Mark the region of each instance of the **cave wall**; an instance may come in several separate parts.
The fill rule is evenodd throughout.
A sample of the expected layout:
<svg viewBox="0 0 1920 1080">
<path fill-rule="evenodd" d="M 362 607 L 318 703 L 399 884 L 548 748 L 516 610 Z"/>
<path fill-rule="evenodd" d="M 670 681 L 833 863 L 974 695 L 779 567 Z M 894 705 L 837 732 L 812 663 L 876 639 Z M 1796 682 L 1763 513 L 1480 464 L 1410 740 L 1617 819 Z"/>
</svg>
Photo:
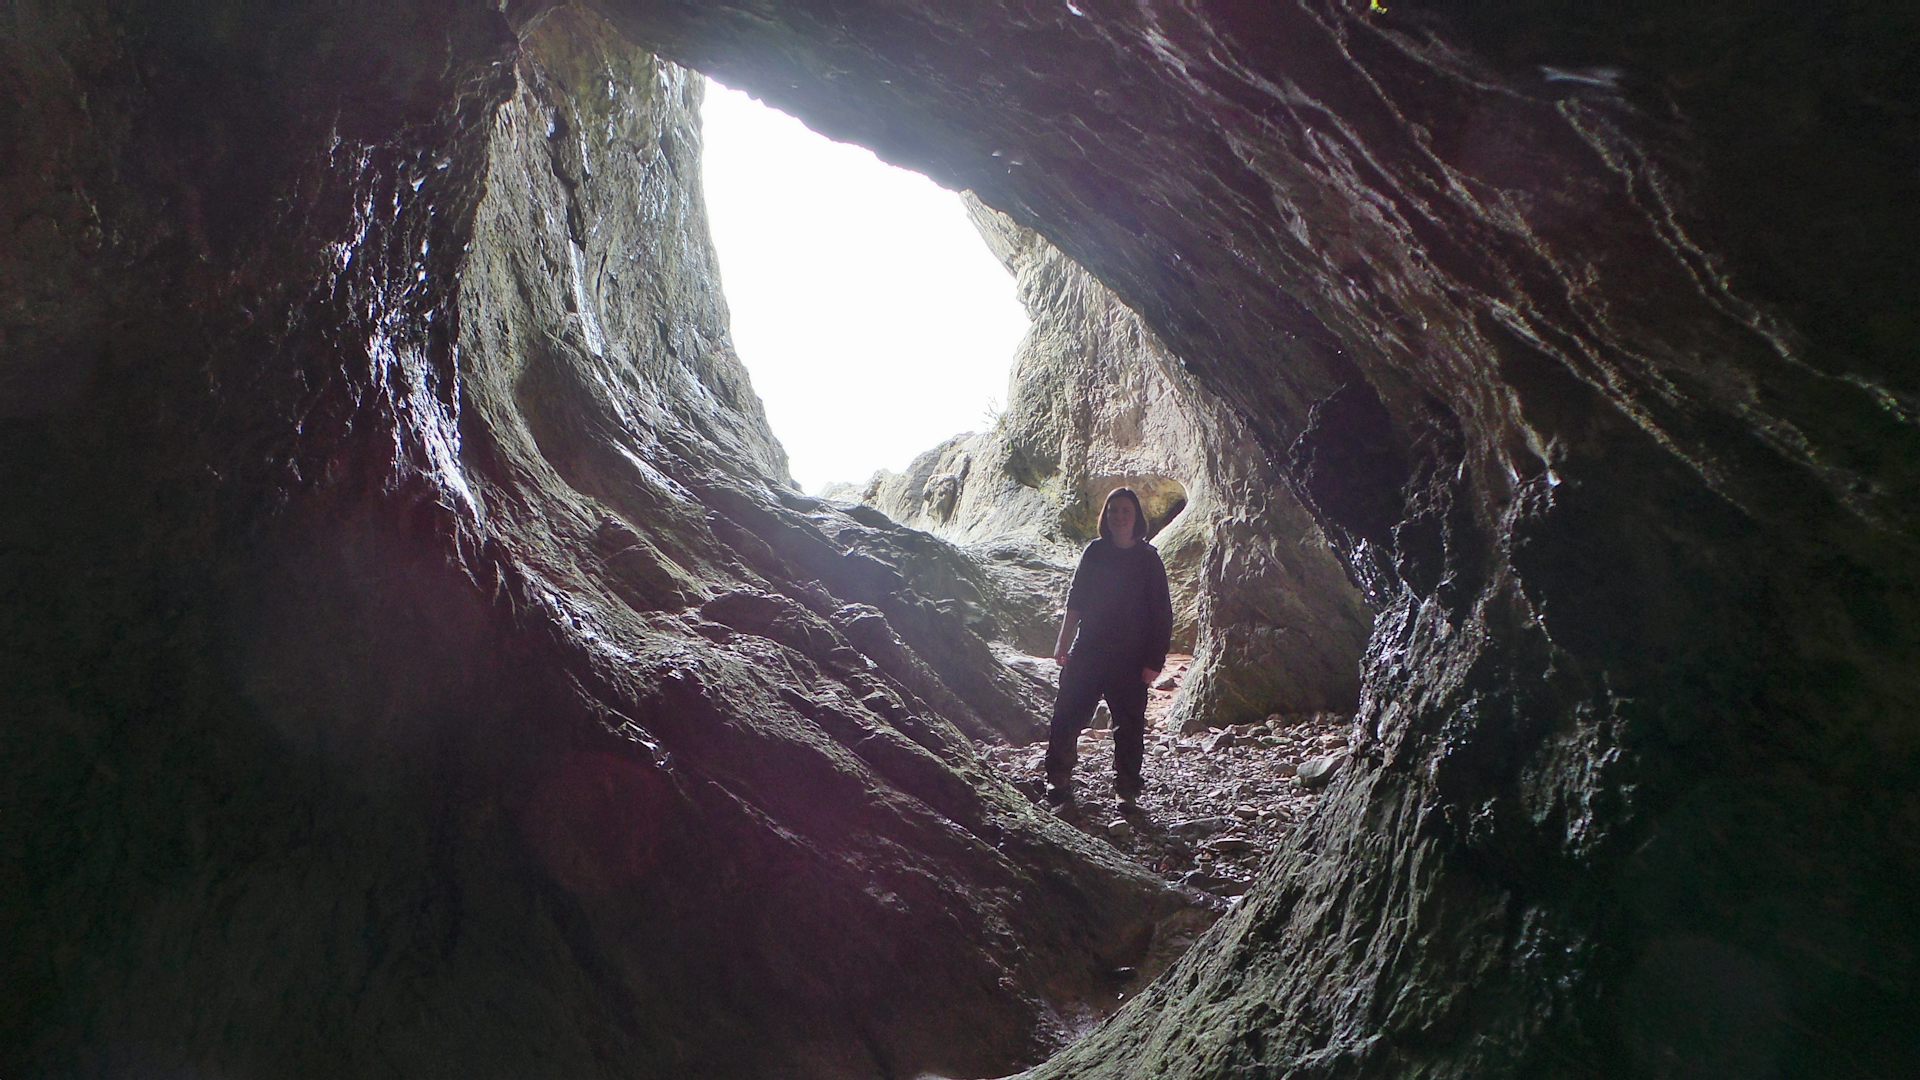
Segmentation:
<svg viewBox="0 0 1920 1080">
<path fill-rule="evenodd" d="M 1003 957 L 1055 957 L 1071 973 L 1164 901 L 957 762 L 957 733 L 902 720 L 921 674 L 882 634 L 862 638 L 868 659 L 894 665 L 869 689 L 825 670 L 815 698 L 746 720 L 714 701 L 780 698 L 767 674 L 878 631 L 875 608 L 901 578 L 847 552 L 858 523 L 766 485 L 744 412 L 710 430 L 608 439 L 647 465 L 621 477 L 587 435 L 640 404 L 581 318 L 538 336 L 584 368 L 456 350 L 484 337 L 453 282 L 490 265 L 479 223 L 502 118 L 543 63 L 521 45 L 540 8 L 453 5 L 16 6 L 5 13 L 5 841 L 24 870 L 3 891 L 6 1071 L 855 1073 L 1029 1059 L 1059 1034 L 1034 1029 L 1053 994 Z M 1356 761 L 1261 885 L 1170 975 L 1038 1074 L 1167 1076 L 1905 1076 L 1917 955 L 1913 14 L 1898 5 L 604 3 L 627 39 L 756 91 L 833 133 L 955 185 L 1037 231 L 1112 289 L 1245 420 L 1382 613 L 1363 662 Z M 618 526 L 597 561 L 578 545 L 673 485 L 708 526 L 657 560 Z M 552 414 L 486 431 L 506 407 L 465 378 L 528 394 Z M 703 561 L 729 567 L 727 592 L 675 609 Z M 914 603 L 882 612 L 895 638 L 946 633 Z M 528 307 L 565 313 L 570 252 Z M 838 999 L 880 969 L 941 974 Z M 542 225 L 547 251 L 568 253 L 565 206 Z M 619 477 L 639 490 L 630 506 L 591 488 Z M 554 550 L 516 549 L 514 537 L 556 536 Z"/>
<path fill-rule="evenodd" d="M 1268 716 L 1351 711 L 1357 699 L 1359 660 L 1373 615 L 1314 523 L 1287 488 L 1282 466 L 1260 449 L 1242 419 L 1194 380 L 1155 334 L 1105 287 L 1031 230 L 971 200 L 975 224 L 1016 280 L 1031 326 L 1013 361 L 1006 406 L 990 430 L 949 441 L 917 457 L 904 474 L 877 473 L 862 495 L 901 523 L 933 532 L 982 554 L 986 566 L 1027 566 L 1047 555 L 1060 566 L 1047 597 L 1053 618 L 1028 645 L 1037 653 L 1050 654 L 1068 577 L 1081 548 L 1095 536 L 1104 494 L 1123 483 L 1139 492 L 1157 531 L 1152 538 L 1167 565 L 1175 605 L 1174 646 L 1195 656 L 1174 706 L 1175 722 L 1188 731 L 1261 720 Z"/>
<path fill-rule="evenodd" d="M 1081 0 L 1069 5 L 786 3 L 776 10 L 674 2 L 607 4 L 637 38 L 978 197 L 1032 227 L 1108 285 L 1249 424 L 1383 612 L 1363 663 L 1359 767 L 1345 771 L 1315 822 L 1211 941 L 1122 1015 L 1037 1075 L 1901 1075 L 1920 1054 L 1903 1020 L 1915 976 L 1916 760 L 1914 283 L 1914 14 L 1882 5 L 1580 5 L 1142 4 Z"/>
<path fill-rule="evenodd" d="M 1144 962 L 1159 933 L 1206 924 L 1212 914 L 1031 805 L 983 767 L 973 742 L 1033 732 L 1033 690 L 995 661 L 961 595 L 974 567 L 918 534 L 797 496 L 728 338 L 699 196 L 698 77 L 648 55 L 587 10 L 431 3 L 390 5 L 49 5 L 4 15 L 5 415 L 0 421 L 6 767 L 0 837 L 13 861 L 0 892 L 0 1073 L 37 1076 L 220 1075 L 857 1076 L 1000 1072 L 1036 1061 L 1116 1000 L 1112 969 Z"/>
</svg>

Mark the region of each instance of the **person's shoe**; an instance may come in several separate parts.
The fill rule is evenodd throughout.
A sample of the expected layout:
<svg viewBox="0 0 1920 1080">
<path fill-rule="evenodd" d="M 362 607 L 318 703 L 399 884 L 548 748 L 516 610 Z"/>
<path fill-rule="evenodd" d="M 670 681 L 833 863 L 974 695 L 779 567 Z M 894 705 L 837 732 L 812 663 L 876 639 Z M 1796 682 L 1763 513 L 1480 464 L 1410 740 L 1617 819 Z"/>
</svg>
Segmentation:
<svg viewBox="0 0 1920 1080">
<path fill-rule="evenodd" d="M 1063 805 L 1073 800 L 1072 780 L 1070 775 L 1048 774 L 1048 788 L 1045 796 L 1048 802 L 1054 805 Z"/>
</svg>

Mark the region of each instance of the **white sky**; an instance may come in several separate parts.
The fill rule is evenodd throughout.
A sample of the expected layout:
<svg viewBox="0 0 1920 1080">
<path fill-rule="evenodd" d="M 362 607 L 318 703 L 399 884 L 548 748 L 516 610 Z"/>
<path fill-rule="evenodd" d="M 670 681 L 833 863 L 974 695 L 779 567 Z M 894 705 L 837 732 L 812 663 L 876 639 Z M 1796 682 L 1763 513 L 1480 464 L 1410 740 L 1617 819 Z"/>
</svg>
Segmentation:
<svg viewBox="0 0 1920 1080">
<path fill-rule="evenodd" d="M 787 116 L 709 80 L 703 113 L 705 194 L 735 343 L 801 489 L 811 492 L 834 480 L 862 484 L 880 467 L 902 471 L 914 456 L 961 432 L 982 430 L 989 403 L 1005 405 L 1009 364 L 1028 323 L 1012 280 L 969 222 L 959 197 L 915 173 L 884 164 L 863 148 L 832 142 Z"/>
</svg>

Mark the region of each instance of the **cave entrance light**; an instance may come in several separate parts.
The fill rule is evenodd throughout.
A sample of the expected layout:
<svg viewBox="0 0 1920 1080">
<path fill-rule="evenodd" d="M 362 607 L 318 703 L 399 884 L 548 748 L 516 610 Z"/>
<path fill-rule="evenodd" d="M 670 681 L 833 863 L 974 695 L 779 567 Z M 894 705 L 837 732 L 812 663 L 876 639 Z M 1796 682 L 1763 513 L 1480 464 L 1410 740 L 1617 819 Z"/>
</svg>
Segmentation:
<svg viewBox="0 0 1920 1080">
<path fill-rule="evenodd" d="M 794 119 L 709 79 L 703 111 L 703 183 L 735 343 L 801 489 L 815 493 L 833 481 L 862 485 L 880 468 L 903 472 L 913 457 L 958 433 L 983 430 L 1006 393 L 1010 363 L 1028 323 L 1011 277 L 974 229 L 958 195 L 913 172 L 886 165 L 865 148 L 832 142 Z"/>
</svg>

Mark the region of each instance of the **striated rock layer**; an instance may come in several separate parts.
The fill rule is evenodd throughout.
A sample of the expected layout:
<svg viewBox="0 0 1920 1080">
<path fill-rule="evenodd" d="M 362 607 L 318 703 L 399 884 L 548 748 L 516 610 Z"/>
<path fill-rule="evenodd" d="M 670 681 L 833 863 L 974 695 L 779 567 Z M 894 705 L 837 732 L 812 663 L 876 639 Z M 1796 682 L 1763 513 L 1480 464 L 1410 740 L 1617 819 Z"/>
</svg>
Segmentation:
<svg viewBox="0 0 1920 1080">
<path fill-rule="evenodd" d="M 4 484 L 7 887 L 0 894 L 0 1072 L 12 1075 L 874 1076 L 996 1073 L 1037 1061 L 1114 1002 L 1121 978 L 1212 915 L 996 781 L 975 742 L 1034 735 L 1040 701 L 971 628 L 996 629 L 979 569 L 925 535 L 798 497 L 729 341 L 699 194 L 698 77 L 650 56 L 583 9 L 499 12 L 428 4 L 176 12 L 171 5 L 7 15 L 5 407 L 0 456 Z"/>
<path fill-rule="evenodd" d="M 10 1074 L 433 1072 L 878 1075 L 998 1070 L 1049 1043 L 1033 1020 L 1167 901 L 970 773 L 960 731 L 995 725 L 959 618 L 897 596 L 837 515 L 777 494 L 778 463 L 719 365 L 695 301 L 663 323 L 647 280 L 591 232 L 598 180 L 687 170 L 689 146 L 642 119 L 675 82 L 572 13 L 436 3 L 320 8 L 14 7 L 4 22 L 4 365 L 6 832 L 4 1069 Z M 1239 417 L 1381 613 L 1363 659 L 1354 747 L 1311 824 L 1193 954 L 1036 1076 L 1904 1076 L 1920 1070 L 1912 1024 L 1920 822 L 1916 347 L 1914 13 L 1900 4 L 1232 3 L 601 0 L 627 40 L 766 95 L 821 128 L 976 193 L 1098 277 Z M 520 199 L 542 240 L 491 255 L 486 233 Z M 463 283 L 543 320 L 517 329 L 465 303 Z M 934 675 L 979 721 L 928 703 L 938 640 L 956 650 Z M 614 230 L 675 204 L 645 185 Z M 660 267 L 686 234 L 644 232 Z"/>
<path fill-rule="evenodd" d="M 979 194 L 1099 277 L 1247 423 L 1381 611 L 1363 662 L 1356 765 L 1341 771 L 1314 822 L 1210 940 L 1114 1020 L 1038 1076 L 1288 1076 L 1903 1075 L 1920 1063 L 1909 1024 L 1920 937 L 1908 916 L 1920 877 L 1920 750 L 1915 461 L 1920 460 L 1916 293 L 1914 13 L 1890 6 L 1686 5 L 1236 3 L 838 3 L 610 3 L 631 32 L 678 59 L 769 96 L 821 128 Z"/>
<path fill-rule="evenodd" d="M 1014 361 L 1007 406 L 989 432 L 951 439 L 916 459 L 905 474 L 878 473 L 862 494 L 868 502 L 905 524 L 937 533 L 982 554 L 988 568 L 1049 556 L 1057 567 L 1048 596 L 1055 611 L 1080 548 L 1095 535 L 1104 494 L 1123 483 L 1140 492 L 1174 588 L 1176 644 L 1197 654 L 1174 709 L 1188 730 L 1258 720 L 1273 713 L 1350 712 L 1358 692 L 1358 660 L 1372 616 L 1308 515 L 1287 490 L 1280 466 L 1264 454 L 1238 416 L 1197 383 L 1137 315 L 1037 234 L 974 202 L 969 207 L 983 235 L 1015 277 L 1032 325 Z M 1034 635 L 1033 650 L 1051 652 L 1055 627 L 1049 623 Z"/>
</svg>

